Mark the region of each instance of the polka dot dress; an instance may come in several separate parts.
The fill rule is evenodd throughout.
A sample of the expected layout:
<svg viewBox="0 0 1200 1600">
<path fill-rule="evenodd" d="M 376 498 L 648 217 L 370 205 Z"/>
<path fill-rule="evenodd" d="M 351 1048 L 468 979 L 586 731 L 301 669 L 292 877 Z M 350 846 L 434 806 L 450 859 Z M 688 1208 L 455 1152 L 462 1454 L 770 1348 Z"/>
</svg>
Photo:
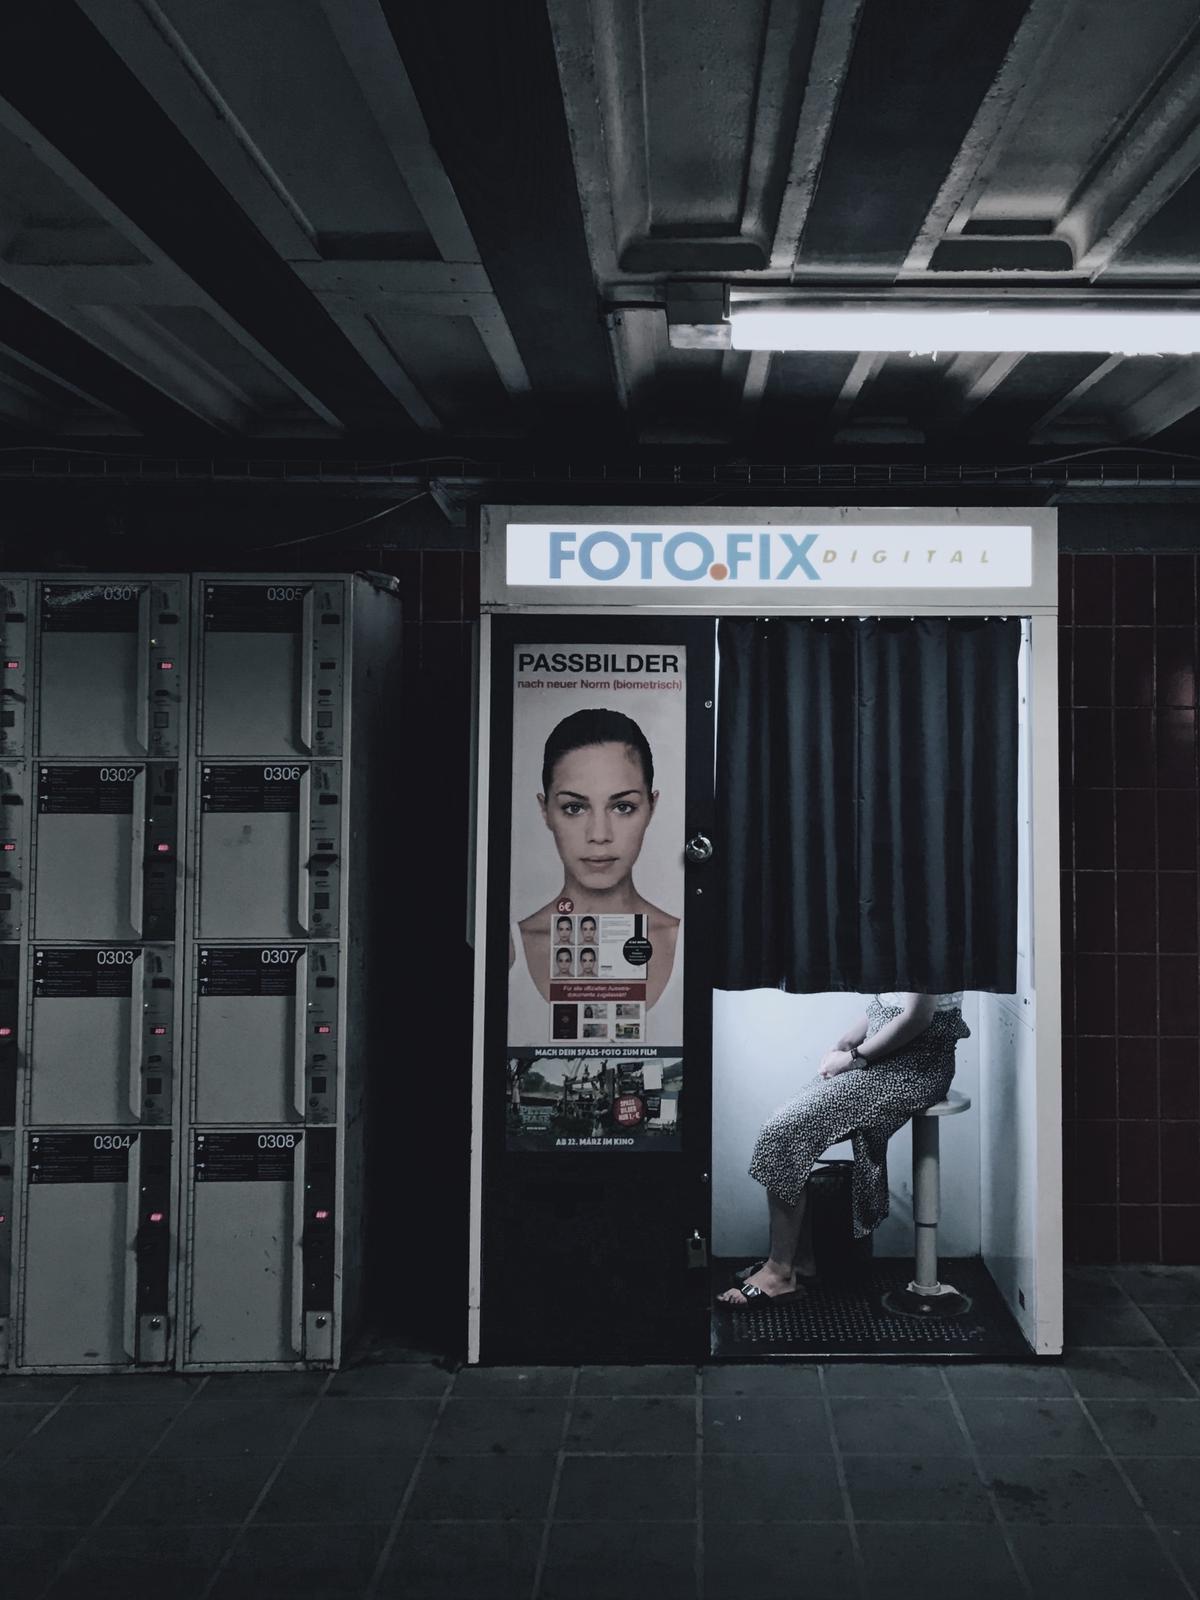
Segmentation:
<svg viewBox="0 0 1200 1600">
<path fill-rule="evenodd" d="M 789 1205 L 798 1202 L 815 1161 L 832 1145 L 849 1138 L 853 1144 L 854 1162 L 852 1190 L 855 1235 L 860 1237 L 873 1231 L 889 1213 L 886 1155 L 889 1138 L 916 1113 L 947 1096 L 954 1074 L 954 1049 L 958 1040 L 970 1036 L 957 1003 L 939 1008 L 927 1028 L 896 1051 L 867 1067 L 854 1067 L 827 1080 L 818 1074 L 796 1098 L 770 1117 L 759 1133 L 748 1174 Z M 875 996 L 868 1003 L 866 1041 L 897 1015 L 901 1008 Z"/>
</svg>

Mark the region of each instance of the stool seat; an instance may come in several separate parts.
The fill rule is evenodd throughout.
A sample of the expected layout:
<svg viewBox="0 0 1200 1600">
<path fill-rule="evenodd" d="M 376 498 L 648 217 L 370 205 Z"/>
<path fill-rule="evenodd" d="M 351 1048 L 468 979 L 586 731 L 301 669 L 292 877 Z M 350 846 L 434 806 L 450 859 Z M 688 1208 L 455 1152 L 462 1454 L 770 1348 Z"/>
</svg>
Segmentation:
<svg viewBox="0 0 1200 1600">
<path fill-rule="evenodd" d="M 936 1102 L 915 1115 L 923 1117 L 938 1117 L 954 1115 L 968 1110 L 972 1103 L 970 1096 L 951 1089 L 944 1100 Z"/>
</svg>

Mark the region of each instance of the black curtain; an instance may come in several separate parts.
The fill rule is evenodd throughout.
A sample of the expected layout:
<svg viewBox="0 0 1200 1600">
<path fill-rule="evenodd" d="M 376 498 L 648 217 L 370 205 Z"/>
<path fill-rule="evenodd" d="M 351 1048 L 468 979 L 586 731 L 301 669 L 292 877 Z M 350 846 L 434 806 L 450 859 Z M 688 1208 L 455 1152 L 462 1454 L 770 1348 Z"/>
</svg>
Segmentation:
<svg viewBox="0 0 1200 1600">
<path fill-rule="evenodd" d="M 715 984 L 723 988 L 779 987 L 792 992 L 1014 990 L 1016 982 L 1018 658 L 1020 625 L 1018 618 L 793 619 L 721 620 L 719 710 L 716 766 L 718 937 Z"/>
</svg>

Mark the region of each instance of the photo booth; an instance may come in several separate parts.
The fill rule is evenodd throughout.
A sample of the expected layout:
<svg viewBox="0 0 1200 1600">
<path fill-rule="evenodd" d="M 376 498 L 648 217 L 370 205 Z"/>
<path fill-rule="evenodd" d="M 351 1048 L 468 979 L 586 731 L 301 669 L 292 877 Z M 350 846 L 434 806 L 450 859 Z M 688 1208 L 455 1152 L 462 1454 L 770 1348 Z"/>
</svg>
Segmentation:
<svg viewBox="0 0 1200 1600">
<path fill-rule="evenodd" d="M 1020 508 L 491 507 L 483 509 L 474 930 L 477 1004 L 474 1037 L 469 1360 L 489 1362 L 751 1359 L 792 1354 L 1059 1354 L 1062 1346 L 1061 1148 L 1055 512 Z M 964 992 L 952 1098 L 892 1137 L 888 1152 L 890 1207 L 856 1287 L 817 1286 L 801 1329 L 770 1308 L 712 1314 L 723 1270 L 765 1253 L 764 1191 L 745 1172 L 762 1121 L 797 1091 L 867 1000 L 844 982 L 722 987 L 727 901 L 720 892 L 723 840 L 713 790 L 720 717 L 758 718 L 757 704 L 722 694 L 718 621 L 747 618 L 761 628 L 882 621 L 892 637 L 940 619 L 1011 619 L 1015 755 L 1011 826 L 1016 926 L 1003 982 Z M 806 868 L 782 851 L 769 895 L 797 894 Z M 937 1301 L 929 1261 L 952 1262 L 965 1294 Z M 761 782 L 767 843 L 780 796 Z M 816 853 L 847 849 L 832 830 Z M 997 1308 L 989 1331 L 979 1331 L 984 1302 Z M 784 687 L 804 701 L 804 670 Z M 983 895 L 968 869 L 963 898 Z M 995 1342 L 999 1319 L 1013 1340 Z"/>
</svg>

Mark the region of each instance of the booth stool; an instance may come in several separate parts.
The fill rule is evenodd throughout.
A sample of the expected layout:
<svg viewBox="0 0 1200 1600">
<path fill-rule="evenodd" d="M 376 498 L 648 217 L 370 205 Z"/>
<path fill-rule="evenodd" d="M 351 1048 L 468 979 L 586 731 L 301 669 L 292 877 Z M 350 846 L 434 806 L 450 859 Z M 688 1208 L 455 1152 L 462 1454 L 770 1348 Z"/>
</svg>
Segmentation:
<svg viewBox="0 0 1200 1600">
<path fill-rule="evenodd" d="M 971 1107 L 970 1096 L 951 1090 L 945 1099 L 934 1104 L 912 1118 L 912 1153 L 915 1276 L 906 1289 L 888 1292 L 883 1298 L 884 1309 L 896 1313 L 928 1317 L 951 1317 L 964 1314 L 971 1306 L 971 1299 L 938 1279 L 937 1229 L 940 1211 L 939 1118 L 963 1113 Z"/>
</svg>

